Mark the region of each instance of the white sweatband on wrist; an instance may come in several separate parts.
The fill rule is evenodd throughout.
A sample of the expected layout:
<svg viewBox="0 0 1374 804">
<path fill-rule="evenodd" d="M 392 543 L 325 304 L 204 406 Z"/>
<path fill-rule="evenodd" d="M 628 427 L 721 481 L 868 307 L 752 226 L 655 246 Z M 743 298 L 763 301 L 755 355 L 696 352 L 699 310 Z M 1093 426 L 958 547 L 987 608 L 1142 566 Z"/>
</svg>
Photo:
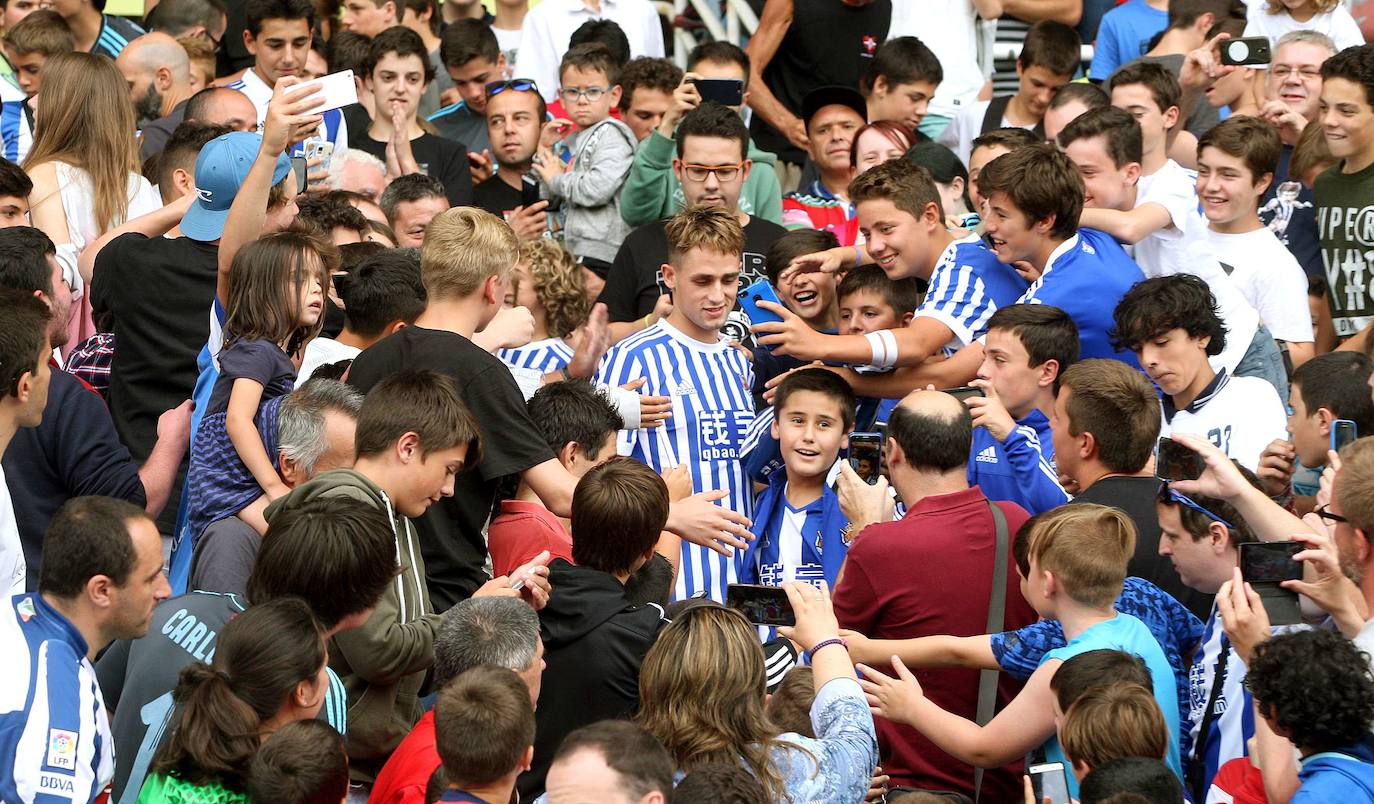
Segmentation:
<svg viewBox="0 0 1374 804">
<path fill-rule="evenodd" d="M 888 369 L 893 367 L 897 360 L 897 345 L 893 333 L 889 330 L 876 331 L 865 335 L 870 347 L 871 355 L 870 365 L 880 369 Z"/>
<path fill-rule="evenodd" d="M 615 405 L 620 415 L 625 429 L 637 429 L 641 426 L 640 393 L 612 385 L 597 385 L 597 389 Z"/>
</svg>

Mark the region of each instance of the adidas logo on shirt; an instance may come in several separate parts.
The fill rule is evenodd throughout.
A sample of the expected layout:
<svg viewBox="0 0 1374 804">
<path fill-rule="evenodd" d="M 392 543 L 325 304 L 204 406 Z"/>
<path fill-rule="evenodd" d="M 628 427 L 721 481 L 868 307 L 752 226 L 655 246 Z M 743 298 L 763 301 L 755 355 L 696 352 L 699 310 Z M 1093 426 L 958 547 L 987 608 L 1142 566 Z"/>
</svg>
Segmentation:
<svg viewBox="0 0 1374 804">
<path fill-rule="evenodd" d="M 975 459 L 975 462 L 983 462 L 996 464 L 998 461 L 995 446 L 989 445 L 979 452 Z"/>
</svg>

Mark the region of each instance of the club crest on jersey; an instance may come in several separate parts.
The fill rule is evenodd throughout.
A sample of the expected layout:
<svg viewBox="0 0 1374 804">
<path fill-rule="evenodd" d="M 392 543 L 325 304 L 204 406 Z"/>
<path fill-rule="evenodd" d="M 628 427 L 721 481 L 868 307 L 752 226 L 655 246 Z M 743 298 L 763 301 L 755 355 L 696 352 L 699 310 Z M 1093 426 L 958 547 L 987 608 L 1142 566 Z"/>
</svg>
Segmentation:
<svg viewBox="0 0 1374 804">
<path fill-rule="evenodd" d="M 18 603 L 16 607 L 16 611 L 23 622 L 27 622 L 33 618 L 36 614 L 35 607 L 31 598 L 25 598 Z"/>
<path fill-rule="evenodd" d="M 46 765 L 50 767 L 68 770 L 74 770 L 76 766 L 77 748 L 79 736 L 77 732 L 54 728 L 49 730 L 49 742 Z"/>
</svg>

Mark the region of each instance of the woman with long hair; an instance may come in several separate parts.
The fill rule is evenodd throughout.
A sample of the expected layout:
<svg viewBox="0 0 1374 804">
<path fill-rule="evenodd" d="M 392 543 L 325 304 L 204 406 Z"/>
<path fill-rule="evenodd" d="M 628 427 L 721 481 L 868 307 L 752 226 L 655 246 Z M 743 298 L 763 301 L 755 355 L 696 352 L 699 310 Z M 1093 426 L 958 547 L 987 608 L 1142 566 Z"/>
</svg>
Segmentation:
<svg viewBox="0 0 1374 804">
<path fill-rule="evenodd" d="M 784 584 L 796 618 L 796 627 L 779 629 L 811 654 L 816 699 L 812 709 L 816 739 L 781 732 L 765 714 L 766 675 L 764 657 L 756 629 L 739 612 L 716 605 L 698 605 L 679 616 L 662 631 L 641 665 L 639 722 L 667 748 L 681 773 L 712 763 L 741 764 L 762 782 L 771 803 L 861 802 L 868 791 L 878 757 L 875 727 L 836 621 L 827 587 L 794 582 Z"/>
<path fill-rule="evenodd" d="M 298 598 L 288 597 L 253 606 L 226 625 L 217 640 L 213 664 L 196 663 L 183 668 L 174 696 L 177 707 L 170 736 L 156 754 L 149 775 L 138 796 L 138 804 L 199 801 L 215 801 L 224 804 L 248 803 L 247 783 L 250 764 L 261 743 L 284 724 L 317 716 L 328 688 L 326 640 L 308 605 Z"/>
<path fill-rule="evenodd" d="M 31 198 L 31 221 L 53 240 L 66 282 L 79 293 L 91 279 L 78 273 L 77 260 L 81 251 L 111 228 L 161 207 L 160 198 L 139 171 L 134 113 L 129 101 L 127 82 L 108 57 L 73 51 L 52 57 L 44 64 L 42 90 L 34 99 L 34 142 L 22 166 L 34 182 Z M 94 334 L 88 293 L 82 292 L 79 305 L 74 305 L 68 343 L 75 344 Z"/>
</svg>

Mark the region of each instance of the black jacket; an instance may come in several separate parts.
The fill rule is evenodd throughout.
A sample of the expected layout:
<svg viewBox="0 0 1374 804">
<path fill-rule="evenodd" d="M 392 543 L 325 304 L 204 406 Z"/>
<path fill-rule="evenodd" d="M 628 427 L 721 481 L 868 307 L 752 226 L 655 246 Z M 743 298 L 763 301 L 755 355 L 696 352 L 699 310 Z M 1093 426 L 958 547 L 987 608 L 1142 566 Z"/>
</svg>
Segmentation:
<svg viewBox="0 0 1374 804">
<path fill-rule="evenodd" d="M 535 750 L 531 770 L 519 777 L 518 786 L 522 800 L 532 800 L 543 792 L 545 777 L 556 749 L 569 732 L 604 719 L 629 718 L 638 707 L 640 664 L 665 622 L 662 610 L 654 605 L 637 605 L 628 599 L 625 587 L 614 576 L 557 559 L 550 566 L 551 598 L 540 614 L 546 664 L 538 708 Z"/>
</svg>

